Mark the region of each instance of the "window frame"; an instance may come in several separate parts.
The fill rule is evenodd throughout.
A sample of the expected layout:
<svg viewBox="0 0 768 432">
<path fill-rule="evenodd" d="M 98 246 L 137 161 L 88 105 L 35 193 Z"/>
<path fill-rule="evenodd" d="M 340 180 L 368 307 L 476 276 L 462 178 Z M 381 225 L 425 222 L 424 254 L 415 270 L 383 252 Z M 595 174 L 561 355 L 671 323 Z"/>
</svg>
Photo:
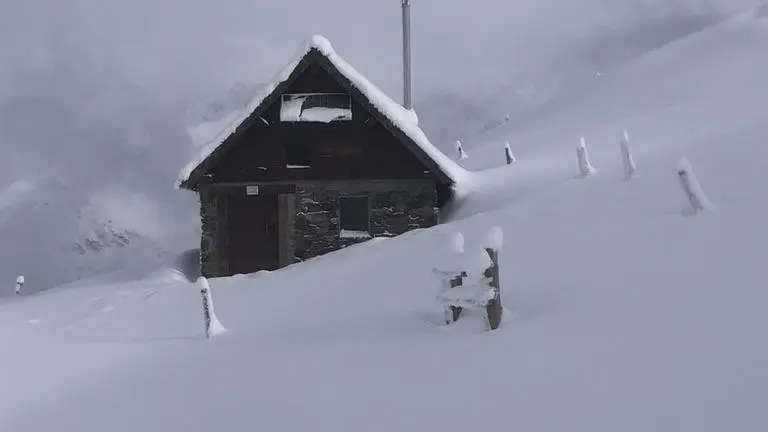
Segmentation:
<svg viewBox="0 0 768 432">
<path fill-rule="evenodd" d="M 345 98 L 347 102 L 347 106 L 339 109 L 348 111 L 348 117 L 338 118 L 330 121 L 333 122 L 344 122 L 353 120 L 353 112 L 352 108 L 353 104 L 352 96 L 350 93 L 330 92 L 309 92 L 307 93 L 285 93 L 280 96 L 280 112 L 279 114 L 280 122 L 287 123 L 311 123 L 311 120 L 300 120 L 301 114 L 295 119 L 288 119 L 284 118 L 284 105 L 287 101 L 287 98 L 295 98 L 302 97 L 307 98 L 313 96 L 321 97 L 334 96 L 340 96 Z M 320 104 L 308 107 L 306 108 L 320 107 L 332 109 L 336 108 Z"/>
</svg>

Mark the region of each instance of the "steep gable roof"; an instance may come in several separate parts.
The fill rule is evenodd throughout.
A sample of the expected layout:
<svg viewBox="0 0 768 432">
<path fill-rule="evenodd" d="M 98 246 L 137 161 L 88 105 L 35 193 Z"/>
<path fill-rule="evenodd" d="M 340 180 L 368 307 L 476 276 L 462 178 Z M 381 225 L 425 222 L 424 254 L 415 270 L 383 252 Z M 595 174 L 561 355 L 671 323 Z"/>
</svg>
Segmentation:
<svg viewBox="0 0 768 432">
<path fill-rule="evenodd" d="M 199 154 L 181 171 L 175 184 L 176 188 L 194 189 L 199 180 L 218 158 L 235 141 L 237 136 L 243 134 L 280 95 L 308 66 L 312 62 L 317 62 L 349 90 L 351 94 L 379 119 L 386 128 L 394 135 L 443 182 L 453 184 L 460 183 L 469 173 L 432 145 L 419 126 L 415 113 L 404 108 L 376 87 L 335 52 L 329 41 L 321 36 L 316 35 L 308 40 L 293 60 L 241 111 L 230 116 L 228 124 L 212 139 L 202 146 Z"/>
</svg>

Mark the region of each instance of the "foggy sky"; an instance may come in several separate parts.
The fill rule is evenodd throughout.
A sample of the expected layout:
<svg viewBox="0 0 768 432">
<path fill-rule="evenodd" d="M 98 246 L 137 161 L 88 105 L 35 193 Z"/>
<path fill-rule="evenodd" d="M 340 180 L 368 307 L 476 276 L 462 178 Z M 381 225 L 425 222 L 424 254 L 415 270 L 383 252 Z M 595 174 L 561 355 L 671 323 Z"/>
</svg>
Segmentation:
<svg viewBox="0 0 768 432">
<path fill-rule="evenodd" d="M 269 79 L 289 58 L 303 39 L 316 32 L 327 36 L 339 51 L 389 94 L 400 94 L 400 5 L 398 0 L 45 0 L 2 0 L 0 25 L 0 78 L 16 67 L 45 63 L 55 51 L 81 50 L 91 56 L 92 68 L 113 66 L 134 83 L 163 91 L 157 95 L 173 102 L 203 97 L 239 81 L 262 82 Z M 584 34 L 597 25 L 620 26 L 649 15 L 660 15 L 681 7 L 699 9 L 710 4 L 734 10 L 759 2 L 755 0 L 472 0 L 412 0 L 414 48 L 414 84 L 417 90 L 432 86 L 459 88 L 493 84 L 503 79 L 510 66 L 544 55 L 571 37 Z"/>
</svg>

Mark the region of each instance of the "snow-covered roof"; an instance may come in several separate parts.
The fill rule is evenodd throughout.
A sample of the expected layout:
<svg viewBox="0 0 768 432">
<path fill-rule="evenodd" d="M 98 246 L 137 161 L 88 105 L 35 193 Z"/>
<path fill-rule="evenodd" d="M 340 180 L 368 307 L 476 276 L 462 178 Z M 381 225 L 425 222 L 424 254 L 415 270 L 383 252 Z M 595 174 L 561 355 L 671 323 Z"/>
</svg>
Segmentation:
<svg viewBox="0 0 768 432">
<path fill-rule="evenodd" d="M 243 110 L 227 117 L 229 121 L 219 132 L 205 142 L 199 145 L 199 153 L 181 170 L 175 185 L 178 189 L 189 179 L 196 168 L 209 158 L 212 154 L 281 84 L 287 81 L 305 56 L 314 50 L 323 55 L 369 102 L 377 110 L 421 149 L 437 166 L 440 171 L 454 183 L 460 183 L 468 177 L 468 172 L 435 147 L 418 125 L 418 119 L 415 112 L 404 108 L 379 89 L 340 56 L 336 52 L 328 40 L 322 36 L 314 35 L 306 41 L 292 61 L 267 85 L 259 93 Z"/>
</svg>

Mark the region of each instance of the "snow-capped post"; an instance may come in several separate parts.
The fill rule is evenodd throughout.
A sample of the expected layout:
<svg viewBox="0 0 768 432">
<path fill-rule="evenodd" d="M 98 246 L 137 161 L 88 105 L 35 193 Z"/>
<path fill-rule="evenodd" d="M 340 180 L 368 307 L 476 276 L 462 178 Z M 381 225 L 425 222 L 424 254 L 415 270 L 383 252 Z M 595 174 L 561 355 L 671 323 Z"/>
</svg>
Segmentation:
<svg viewBox="0 0 768 432">
<path fill-rule="evenodd" d="M 507 165 L 509 165 L 516 161 L 516 160 L 511 150 L 510 143 L 507 141 L 504 148 L 505 152 L 505 156 Z"/>
<path fill-rule="evenodd" d="M 623 136 L 621 142 L 621 151 L 624 170 L 624 175 L 625 181 L 630 181 L 636 173 L 637 169 L 631 153 L 629 147 L 629 137 L 628 132 L 624 129 Z"/>
<path fill-rule="evenodd" d="M 498 254 L 503 245 L 503 229 L 497 226 L 490 229 L 486 236 L 484 247 L 490 258 L 492 263 L 490 267 L 484 271 L 484 276 L 489 279 L 489 284 L 493 291 L 493 297 L 490 298 L 486 306 L 486 321 L 487 325 L 490 330 L 495 330 L 500 326 L 503 313 L 503 307 L 501 297 L 500 288 L 499 265 Z"/>
<path fill-rule="evenodd" d="M 25 282 L 25 276 L 21 275 L 17 277 L 15 287 L 15 293 L 16 295 L 20 295 L 24 284 Z"/>
<path fill-rule="evenodd" d="M 494 330 L 499 327 L 502 319 L 503 309 L 500 292 L 498 253 L 502 246 L 503 236 L 501 227 L 494 227 L 488 232 L 481 248 L 476 248 L 472 253 L 464 254 L 463 246 L 463 236 L 458 232 L 451 240 L 455 260 L 449 264 L 449 270 L 433 269 L 433 272 L 444 281 L 436 298 L 443 304 L 446 324 L 448 325 L 458 320 L 464 308 L 485 308 L 485 321 L 487 329 Z"/>
<path fill-rule="evenodd" d="M 463 262 L 464 248 L 464 238 L 463 234 L 459 232 L 454 232 L 450 238 L 450 262 L 446 263 L 446 267 L 450 270 L 433 269 L 433 273 L 439 277 L 442 283 L 441 292 L 445 292 L 453 288 L 461 287 L 463 284 L 463 278 L 467 276 L 466 271 L 459 269 Z M 444 314 L 446 326 L 458 320 L 462 312 L 462 307 L 451 305 L 444 305 Z"/>
<path fill-rule="evenodd" d="M 206 338 L 210 338 L 217 335 L 224 333 L 226 330 L 219 321 L 215 313 L 213 303 L 210 286 L 206 278 L 201 276 L 197 280 L 198 286 L 199 284 L 203 304 L 204 324 Z"/>
<path fill-rule="evenodd" d="M 460 318 L 463 308 L 459 306 L 449 306 L 445 311 L 446 325 L 456 321 Z M 455 288 L 459 287 L 463 285 L 463 277 L 466 277 L 466 273 L 462 272 L 463 273 L 456 274 L 453 278 L 449 279 L 447 283 L 449 288 Z"/>
<path fill-rule="evenodd" d="M 591 175 L 595 173 L 596 171 L 590 162 L 588 152 L 586 146 L 586 140 L 583 136 L 577 149 L 577 155 L 579 167 L 580 174 L 583 178 Z"/>
<path fill-rule="evenodd" d="M 458 156 L 458 159 L 461 160 L 468 158 L 467 154 L 464 150 L 462 144 L 460 140 L 456 140 L 456 148 Z"/>
<path fill-rule="evenodd" d="M 683 157 L 678 164 L 678 175 L 680 183 L 689 201 L 694 213 L 698 213 L 705 210 L 712 208 L 712 205 L 705 194 L 695 174 L 689 161 L 686 157 Z"/>
<path fill-rule="evenodd" d="M 451 238 L 451 251 L 455 254 L 459 255 L 464 253 L 465 238 L 461 232 L 455 232 Z M 450 306 L 445 309 L 445 320 L 447 325 L 458 320 L 462 312 L 462 308 L 458 306 Z M 462 271 L 460 272 L 456 272 L 448 279 L 444 283 L 447 288 L 455 288 L 463 285 L 463 278 L 466 277 L 466 272 Z"/>
</svg>

